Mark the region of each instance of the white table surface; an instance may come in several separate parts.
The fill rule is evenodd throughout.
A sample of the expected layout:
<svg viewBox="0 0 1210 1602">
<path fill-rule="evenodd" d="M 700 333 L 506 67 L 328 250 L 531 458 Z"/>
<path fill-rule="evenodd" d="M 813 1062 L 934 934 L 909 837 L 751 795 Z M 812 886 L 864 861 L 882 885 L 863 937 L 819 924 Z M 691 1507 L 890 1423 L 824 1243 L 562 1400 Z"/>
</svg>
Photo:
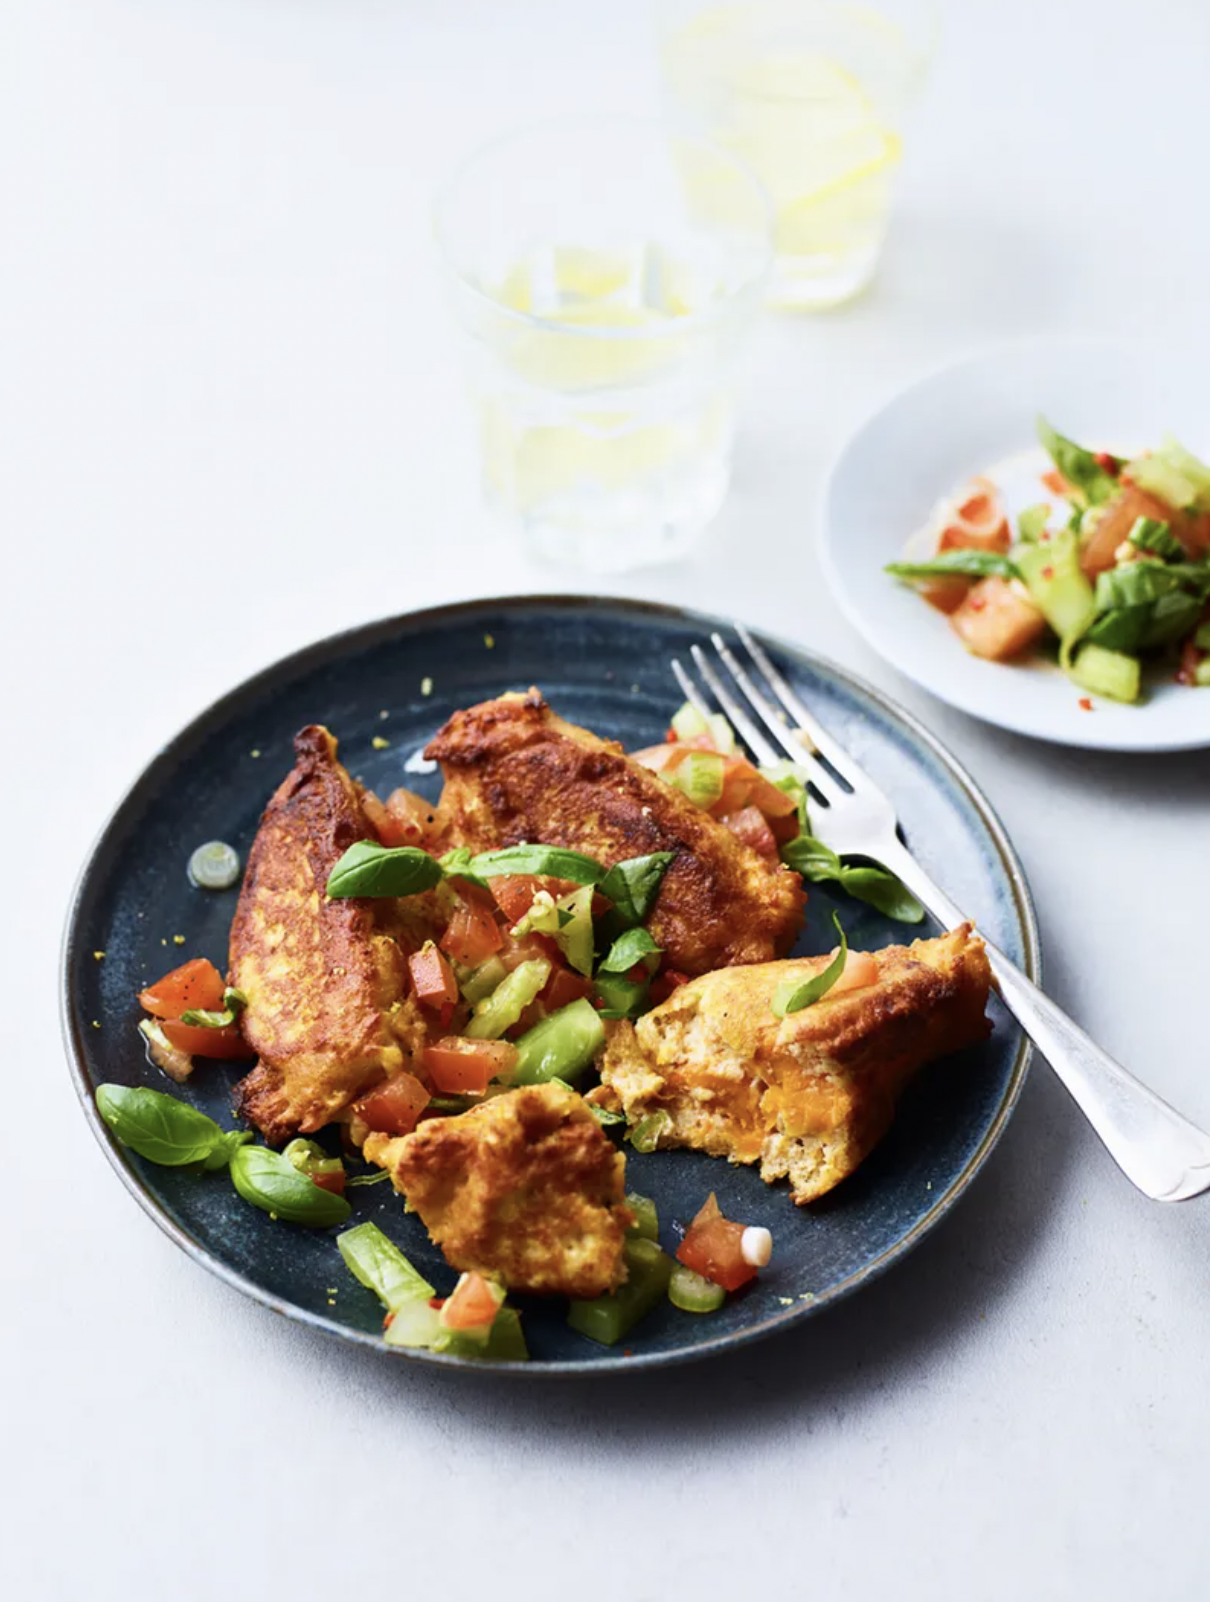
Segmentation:
<svg viewBox="0 0 1210 1602">
<path fill-rule="evenodd" d="M 0 11 L 0 536 L 3 540 L 4 826 L 7 1104 L 0 1578 L 12 1598 L 221 1598 L 260 1594 L 634 1598 L 1116 1598 L 1201 1596 L 1210 1552 L 1207 1484 L 1210 1200 L 1163 1209 L 1130 1190 L 1040 1064 L 1005 1138 L 965 1201 L 915 1255 L 864 1293 L 790 1336 L 713 1364 L 609 1384 L 490 1384 L 382 1363 L 277 1320 L 196 1268 L 134 1207 L 81 1120 L 58 1043 L 56 946 L 73 877 L 108 809 L 157 746 L 220 691 L 310 638 L 384 613 L 471 594 L 594 586 L 515 555 L 480 508 L 465 408 L 428 240 L 427 199 L 451 162 L 503 124 L 579 107 L 650 112 L 657 94 L 643 7 L 628 0 L 11 0 Z M 881 397 L 923 369 L 994 338 L 1070 327 L 1188 338 L 1204 325 L 1208 255 L 1206 78 L 1210 13 L 1201 0 L 966 0 L 956 5 L 903 183 L 901 211 L 881 282 L 863 302 L 823 320 L 769 320 L 758 334 L 734 493 L 698 556 L 609 583 L 614 592 L 731 610 L 846 662 L 921 713 L 985 786 L 1017 843 L 1039 905 L 1050 988 L 1107 1045 L 1193 1116 L 1210 1124 L 1205 959 L 1209 756 L 1132 760 L 1043 748 L 948 713 L 879 665 L 832 611 L 812 551 L 814 507 L 827 457 Z"/>
</svg>

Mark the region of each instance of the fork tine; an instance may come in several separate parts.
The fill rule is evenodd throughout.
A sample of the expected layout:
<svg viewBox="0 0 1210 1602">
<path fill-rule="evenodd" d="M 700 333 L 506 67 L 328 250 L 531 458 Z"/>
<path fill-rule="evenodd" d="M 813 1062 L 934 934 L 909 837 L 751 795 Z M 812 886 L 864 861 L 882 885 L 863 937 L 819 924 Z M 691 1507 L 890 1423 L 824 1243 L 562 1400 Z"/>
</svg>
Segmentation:
<svg viewBox="0 0 1210 1602">
<path fill-rule="evenodd" d="M 829 803 L 843 801 L 845 792 L 805 743 L 782 720 L 773 704 L 758 686 L 721 636 L 716 631 L 711 637 L 718 654 L 752 707 L 792 760 L 810 774 L 810 782 Z"/>
<path fill-rule="evenodd" d="M 784 707 L 810 736 L 817 749 L 855 791 L 870 782 L 864 773 L 822 727 L 775 666 L 763 648 L 742 623 L 735 623 L 736 631 L 753 659 L 761 670 Z"/>
<path fill-rule="evenodd" d="M 778 754 L 739 702 L 723 683 L 699 645 L 693 644 L 690 649 L 695 664 L 730 721 L 759 762 L 767 765 L 778 760 Z M 685 685 L 678 673 L 678 681 Z"/>
</svg>

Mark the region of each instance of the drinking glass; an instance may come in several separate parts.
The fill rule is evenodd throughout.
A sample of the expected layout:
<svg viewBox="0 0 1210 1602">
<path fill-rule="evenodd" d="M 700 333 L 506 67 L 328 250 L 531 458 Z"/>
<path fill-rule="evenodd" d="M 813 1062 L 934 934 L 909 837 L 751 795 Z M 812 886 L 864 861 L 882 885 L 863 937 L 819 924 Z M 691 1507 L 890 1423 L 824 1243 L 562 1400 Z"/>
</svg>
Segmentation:
<svg viewBox="0 0 1210 1602">
<path fill-rule="evenodd" d="M 720 507 L 729 486 L 737 357 L 763 300 L 772 259 L 769 202 L 761 186 L 735 156 L 698 138 L 671 135 L 663 126 L 580 118 L 510 133 L 476 154 L 447 182 L 436 203 L 436 229 L 465 349 L 480 433 L 484 486 L 489 500 L 538 554 L 605 572 L 668 559 L 684 551 Z"/>
<path fill-rule="evenodd" d="M 889 223 L 894 180 L 901 160 L 904 123 L 923 85 L 936 42 L 939 15 L 931 0 L 877 0 L 873 6 L 837 0 L 731 0 L 707 5 L 700 0 L 661 0 L 660 52 L 670 117 L 678 128 L 704 136 L 739 155 L 762 180 L 774 204 L 776 259 L 769 302 L 782 307 L 825 308 L 849 300 L 872 280 Z"/>
</svg>

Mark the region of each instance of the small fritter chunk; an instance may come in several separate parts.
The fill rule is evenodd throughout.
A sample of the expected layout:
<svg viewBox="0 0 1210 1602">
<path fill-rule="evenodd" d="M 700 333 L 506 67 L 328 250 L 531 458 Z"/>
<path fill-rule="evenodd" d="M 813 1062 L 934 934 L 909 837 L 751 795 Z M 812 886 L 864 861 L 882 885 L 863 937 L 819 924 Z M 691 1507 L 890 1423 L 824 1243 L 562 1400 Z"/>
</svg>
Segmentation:
<svg viewBox="0 0 1210 1602">
<path fill-rule="evenodd" d="M 799 875 L 764 858 L 661 778 L 626 756 L 621 747 L 555 716 L 535 688 L 527 694 L 510 694 L 454 714 L 424 753 L 441 763 L 446 782 L 437 813 L 439 840 L 433 850 L 462 844 L 476 852 L 529 841 L 577 849 L 609 867 L 622 860 L 658 852 L 674 853 L 647 925 L 672 968 L 692 975 L 738 963 L 764 962 L 788 950 L 803 920 L 804 896 Z"/>
<path fill-rule="evenodd" d="M 386 1168 L 454 1269 L 480 1272 L 513 1290 L 591 1298 L 615 1289 L 624 1279 L 623 1236 L 633 1217 L 624 1200 L 625 1156 L 614 1148 L 579 1095 L 562 1085 L 550 1084 L 506 1092 L 457 1117 L 428 1119 L 406 1138 L 367 1137 L 365 1156 Z"/>
<path fill-rule="evenodd" d="M 787 1178 L 796 1203 L 814 1201 L 852 1173 L 890 1126 L 897 1093 L 925 1062 L 983 1040 L 991 1026 L 985 1016 L 991 974 L 982 942 L 965 925 L 937 939 L 878 951 L 876 982 L 829 996 L 785 1018 L 775 1015 L 770 1002 L 783 979 L 806 980 L 827 966 L 828 956 L 724 970 L 694 980 L 637 1022 L 614 1025 L 601 1067 L 602 1085 L 592 1099 L 621 1106 L 631 1122 L 661 1110 L 672 1120 L 658 1141 L 662 1147 L 687 1146 L 740 1163 L 757 1163 L 766 1182 Z"/>
<path fill-rule="evenodd" d="M 406 1066 L 406 1059 L 423 1045 L 424 1024 L 413 999 L 404 1000 L 406 955 L 424 937 L 424 909 L 417 897 L 411 905 L 362 899 L 326 900 L 325 889 L 331 868 L 352 843 L 374 836 L 361 803 L 361 791 L 337 759 L 335 740 L 325 727 L 309 726 L 295 738 L 296 765 L 269 802 L 252 847 L 230 937 L 230 983 L 247 995 L 241 1030 L 260 1062 L 238 1087 L 239 1111 L 273 1143 L 323 1127 L 375 1081 Z"/>
</svg>

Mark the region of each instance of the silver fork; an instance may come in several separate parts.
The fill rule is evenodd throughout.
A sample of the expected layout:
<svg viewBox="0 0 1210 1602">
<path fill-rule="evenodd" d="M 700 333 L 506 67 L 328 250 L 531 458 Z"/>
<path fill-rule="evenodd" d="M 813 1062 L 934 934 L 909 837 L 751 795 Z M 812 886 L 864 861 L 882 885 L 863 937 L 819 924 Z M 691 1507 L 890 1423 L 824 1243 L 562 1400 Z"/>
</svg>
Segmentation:
<svg viewBox="0 0 1210 1602">
<path fill-rule="evenodd" d="M 871 857 L 897 875 L 942 925 L 949 929 L 968 921 L 951 899 L 938 887 L 899 839 L 896 813 L 890 800 L 818 722 L 747 629 L 737 624 L 736 630 L 750 657 L 746 665 L 717 632 L 712 635 L 716 661 L 696 644 L 690 650 L 701 677 L 757 761 L 768 764 L 788 756 L 807 772 L 816 809 L 825 809 L 821 834 L 834 852 Z M 1210 1136 L 1197 1128 L 1101 1049 L 996 946 L 984 942 L 1000 998 L 1050 1064 L 1126 1176 L 1150 1198 L 1162 1201 L 1184 1200 L 1210 1189 Z M 704 715 L 713 710 L 703 692 L 676 659 L 672 668 L 687 699 Z M 753 666 L 762 674 L 772 698 L 753 676 Z M 778 701 L 795 724 L 792 728 L 777 707 Z"/>
</svg>

